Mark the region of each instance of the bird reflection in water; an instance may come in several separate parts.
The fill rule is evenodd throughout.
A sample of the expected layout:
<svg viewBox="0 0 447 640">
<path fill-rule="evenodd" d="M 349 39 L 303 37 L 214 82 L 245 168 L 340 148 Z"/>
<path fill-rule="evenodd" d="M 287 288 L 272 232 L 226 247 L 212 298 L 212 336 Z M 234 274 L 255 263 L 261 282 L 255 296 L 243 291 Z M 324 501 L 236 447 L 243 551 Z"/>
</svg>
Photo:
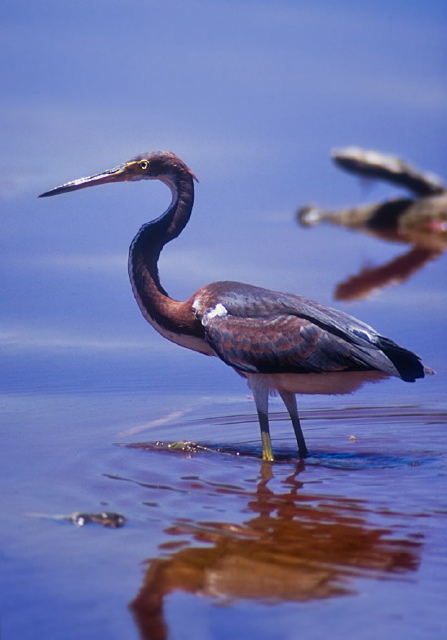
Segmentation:
<svg viewBox="0 0 447 640">
<path fill-rule="evenodd" d="M 147 640 L 161 640 L 168 636 L 168 623 L 164 614 L 165 599 L 174 592 L 179 591 L 211 599 L 218 604 L 230 604 L 241 599 L 255 600 L 269 604 L 284 602 L 299 602 L 346 595 L 355 592 L 355 577 L 399 577 L 418 568 L 421 543 L 417 535 L 396 539 L 391 528 L 376 526 L 368 522 L 372 513 L 365 502 L 346 498 L 314 495 L 302 491 L 303 486 L 298 477 L 306 463 L 299 461 L 293 474 L 283 480 L 280 492 L 276 493 L 267 485 L 273 478 L 273 467 L 262 462 L 260 479 L 254 492 L 228 487 L 226 493 L 247 494 L 245 512 L 251 516 L 242 524 L 223 522 L 195 522 L 181 518 L 166 531 L 174 539 L 160 547 L 160 552 L 167 555 L 149 561 L 140 592 L 130 605 L 142 637 Z"/>
<path fill-rule="evenodd" d="M 441 256 L 447 248 L 447 192 L 445 187 L 437 176 L 420 172 L 397 158 L 373 151 L 366 151 L 352 146 L 332 152 L 332 158 L 337 165 L 362 177 L 381 179 L 405 188 L 412 192 L 413 197 L 396 198 L 377 204 L 372 204 L 334 211 L 330 211 L 312 206 L 302 207 L 297 213 L 298 222 L 303 226 L 310 227 L 322 222 L 327 222 L 372 235 L 383 240 L 411 245 L 410 250 L 387 263 L 376 267 L 365 267 L 356 275 L 339 284 L 336 288 L 334 296 L 337 300 L 349 301 L 367 297 L 372 292 L 388 285 L 402 283 L 431 261 Z"/>
</svg>

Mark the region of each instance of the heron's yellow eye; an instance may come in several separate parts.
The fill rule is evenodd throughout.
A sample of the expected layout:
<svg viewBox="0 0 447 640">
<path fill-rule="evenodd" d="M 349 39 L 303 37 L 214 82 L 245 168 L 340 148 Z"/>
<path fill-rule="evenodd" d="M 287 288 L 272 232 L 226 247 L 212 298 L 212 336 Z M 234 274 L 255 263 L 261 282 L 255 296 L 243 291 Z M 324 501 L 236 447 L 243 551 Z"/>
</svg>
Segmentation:
<svg viewBox="0 0 447 640">
<path fill-rule="evenodd" d="M 140 169 L 144 170 L 143 171 L 147 170 L 147 169 L 149 165 L 148 161 L 144 160 L 143 160 L 139 162 Z"/>
</svg>

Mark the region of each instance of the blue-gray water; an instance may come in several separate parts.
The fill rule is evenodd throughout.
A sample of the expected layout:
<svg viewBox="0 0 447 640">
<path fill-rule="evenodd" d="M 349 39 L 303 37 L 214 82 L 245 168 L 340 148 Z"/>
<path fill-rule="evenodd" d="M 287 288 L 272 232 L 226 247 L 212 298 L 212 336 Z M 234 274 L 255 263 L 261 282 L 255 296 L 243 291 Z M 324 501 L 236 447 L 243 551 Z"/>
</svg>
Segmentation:
<svg viewBox="0 0 447 640">
<path fill-rule="evenodd" d="M 350 144 L 396 153 L 425 170 L 446 176 L 445 9 L 442 2 L 318 3 L 272 2 L 149 2 L 131 7 L 123 2 L 29 4 L 6 1 L 3 14 L 2 175 L 0 382 L 0 639 L 127 638 L 221 639 L 232 636 L 265 640 L 340 637 L 364 640 L 392 636 L 397 639 L 445 638 L 446 529 L 446 255 L 438 255 L 401 284 L 392 281 L 363 300 L 334 302 L 336 287 L 367 267 L 385 265 L 410 248 L 334 227 L 300 228 L 294 212 L 308 202 L 339 208 L 404 194 L 393 186 L 364 184 L 330 165 L 329 149 Z M 146 324 L 133 300 L 126 272 L 126 249 L 140 224 L 160 214 L 170 200 L 166 187 L 153 183 L 113 185 L 38 201 L 36 195 L 65 181 L 110 168 L 141 151 L 165 147 L 179 154 L 199 177 L 194 212 L 185 233 L 162 253 L 161 280 L 171 295 L 184 300 L 202 285 L 219 279 L 232 279 L 304 295 L 351 313 L 418 354 L 438 373 L 410 385 L 394 379 L 365 388 L 353 396 L 297 398 L 311 458 L 300 464 L 295 457 L 293 431 L 278 399 L 271 400 L 273 446 L 279 460 L 271 466 L 261 463 L 259 430 L 252 399 L 244 382 L 221 362 L 169 345 Z M 57 516 L 107 510 L 126 517 L 123 528 L 111 529 L 92 523 L 79 528 Z M 190 441 L 200 446 L 168 447 L 176 441 Z"/>
</svg>

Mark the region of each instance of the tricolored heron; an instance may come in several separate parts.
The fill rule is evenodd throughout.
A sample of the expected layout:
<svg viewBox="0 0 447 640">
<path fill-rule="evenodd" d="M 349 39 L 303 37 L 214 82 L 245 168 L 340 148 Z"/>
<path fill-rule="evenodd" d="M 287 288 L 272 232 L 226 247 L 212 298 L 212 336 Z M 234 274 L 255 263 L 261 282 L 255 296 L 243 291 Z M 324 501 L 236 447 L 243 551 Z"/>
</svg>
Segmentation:
<svg viewBox="0 0 447 640">
<path fill-rule="evenodd" d="M 297 295 L 281 293 L 237 282 L 222 281 L 203 286 L 184 303 L 170 298 L 160 283 L 157 264 L 163 247 L 181 233 L 189 220 L 193 205 L 195 175 L 174 153 L 161 151 L 138 156 L 111 170 L 70 182 L 44 193 L 39 197 L 45 197 L 105 183 L 146 179 L 159 179 L 171 189 L 172 201 L 165 213 L 141 227 L 131 244 L 129 254 L 129 274 L 133 292 L 144 317 L 163 336 L 172 342 L 207 355 L 217 356 L 247 379 L 255 400 L 261 432 L 263 460 L 273 461 L 268 416 L 268 396 L 278 391 L 290 415 L 301 458 L 308 454 L 298 415 L 295 394 L 338 394 L 351 393 L 366 382 L 394 376 L 411 382 L 427 373 L 418 356 L 380 335 L 369 326 L 344 313 Z"/>
</svg>

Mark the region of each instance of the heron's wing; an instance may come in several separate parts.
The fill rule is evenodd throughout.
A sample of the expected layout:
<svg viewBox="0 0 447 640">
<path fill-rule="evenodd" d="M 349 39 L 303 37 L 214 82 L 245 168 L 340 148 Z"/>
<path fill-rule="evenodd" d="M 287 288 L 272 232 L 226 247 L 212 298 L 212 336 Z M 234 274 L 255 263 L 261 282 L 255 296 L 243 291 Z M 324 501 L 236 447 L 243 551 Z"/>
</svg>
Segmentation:
<svg viewBox="0 0 447 640">
<path fill-rule="evenodd" d="M 348 342 L 305 319 L 290 315 L 257 318 L 226 315 L 213 317 L 206 322 L 205 329 L 206 340 L 223 361 L 241 371 L 255 373 L 314 373 L 376 369 L 382 370 L 391 375 L 396 375 L 396 371 L 392 364 L 379 350 L 372 347 L 359 347 Z"/>
<path fill-rule="evenodd" d="M 207 304 L 198 315 L 204 330 L 206 340 L 223 361 L 241 371 L 255 373 L 317 373 L 343 371 L 376 370 L 408 380 L 423 377 L 423 366 L 417 356 L 378 334 L 369 326 L 342 312 L 320 305 L 300 296 L 279 293 L 238 283 L 215 283 L 203 289 L 203 299 Z"/>
</svg>

